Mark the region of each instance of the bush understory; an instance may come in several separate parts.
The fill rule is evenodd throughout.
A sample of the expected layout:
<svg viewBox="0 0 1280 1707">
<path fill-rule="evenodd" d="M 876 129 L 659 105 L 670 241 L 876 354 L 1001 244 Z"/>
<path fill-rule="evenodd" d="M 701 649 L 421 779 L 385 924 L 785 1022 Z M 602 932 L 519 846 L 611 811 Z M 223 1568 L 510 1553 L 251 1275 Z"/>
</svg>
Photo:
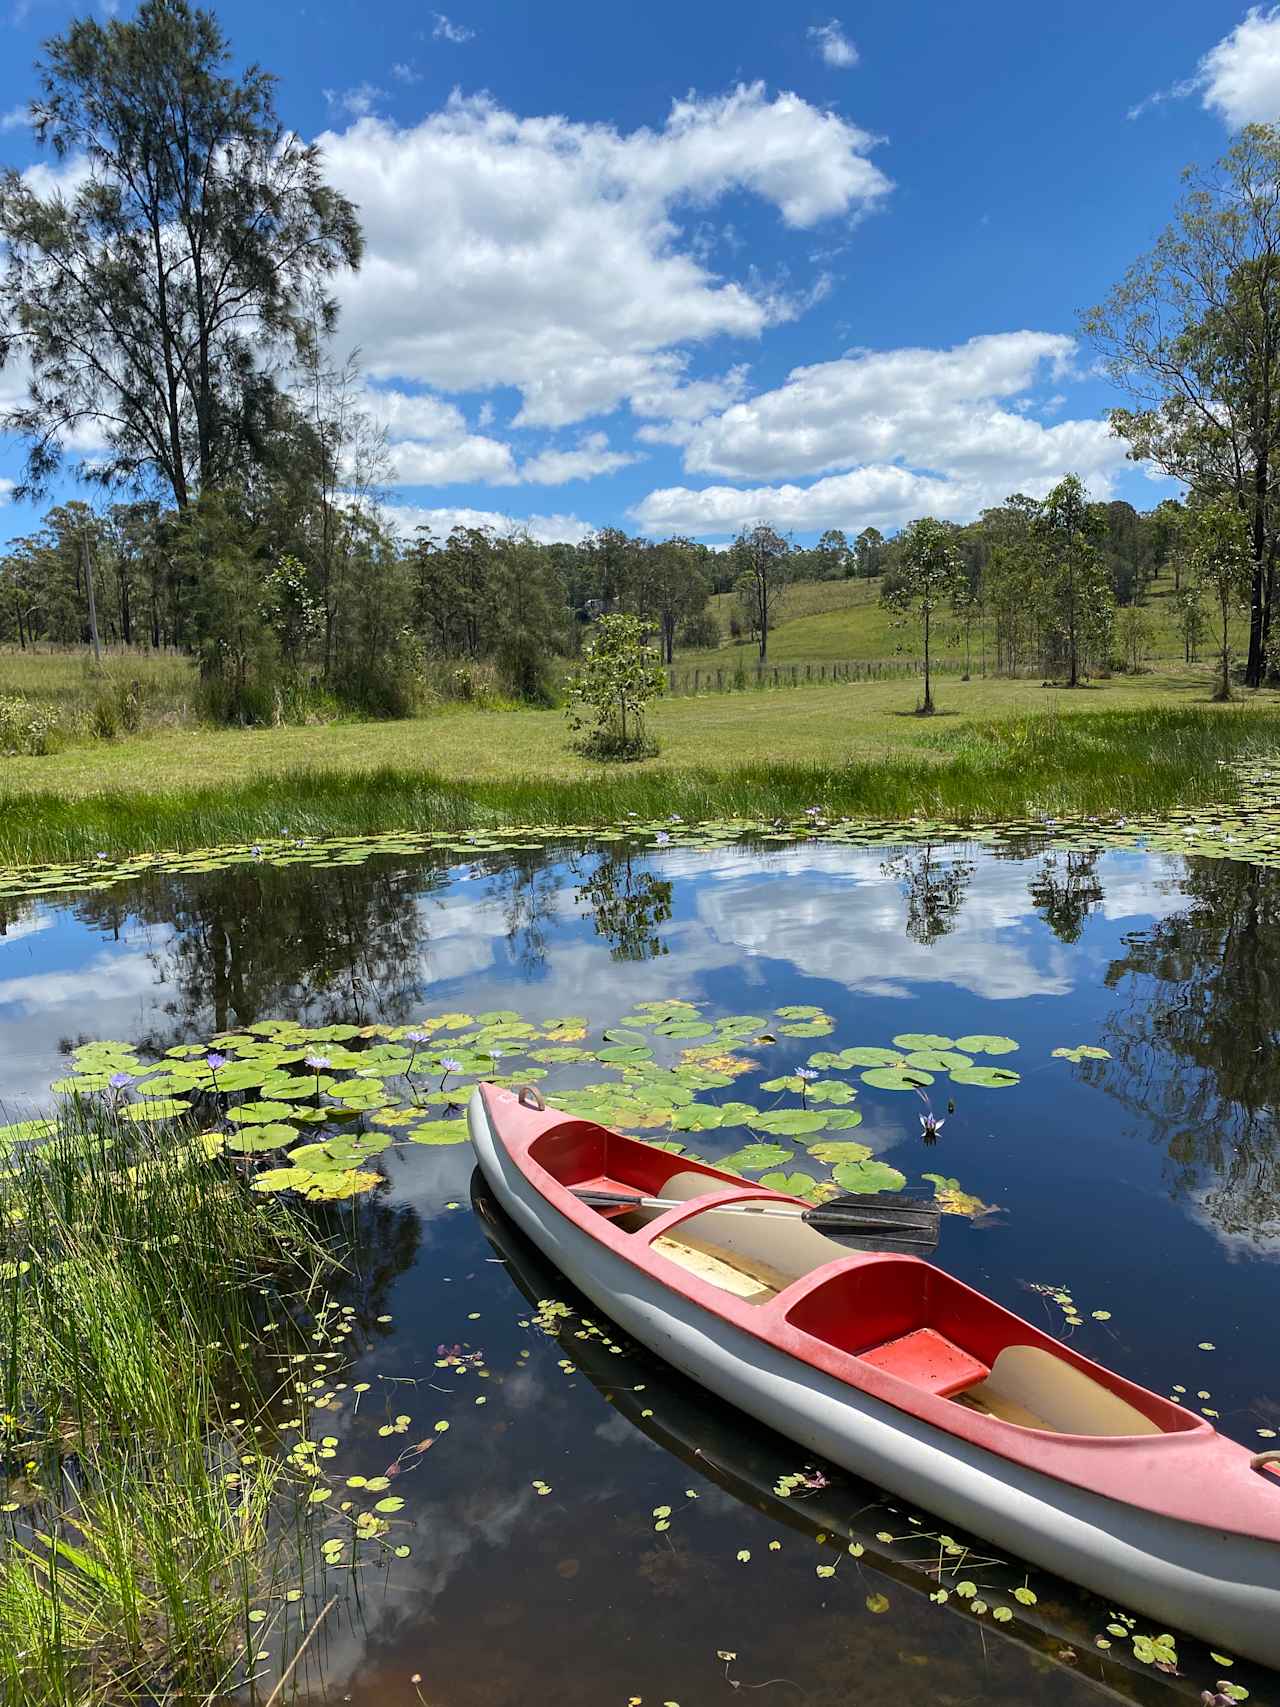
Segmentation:
<svg viewBox="0 0 1280 1707">
<path fill-rule="evenodd" d="M 1232 762 L 1271 754 L 1280 748 L 1280 719 L 1269 709 L 1149 708 L 1068 716 L 1036 715 L 982 720 L 949 729 L 941 719 L 909 754 L 841 765 L 757 761 L 675 769 L 660 761 L 565 778 L 534 774 L 479 780 L 402 766 L 362 769 L 305 768 L 230 784 L 65 794 L 36 791 L 0 796 L 0 861 L 15 865 L 244 842 L 277 835 L 362 834 L 401 828 L 467 829 L 504 825 L 605 824 L 633 812 L 644 819 L 676 813 L 686 820 L 787 817 L 818 804 L 830 815 L 868 819 L 942 818 L 962 822 L 996 822 L 1035 816 L 1139 814 L 1233 798 Z"/>
</svg>

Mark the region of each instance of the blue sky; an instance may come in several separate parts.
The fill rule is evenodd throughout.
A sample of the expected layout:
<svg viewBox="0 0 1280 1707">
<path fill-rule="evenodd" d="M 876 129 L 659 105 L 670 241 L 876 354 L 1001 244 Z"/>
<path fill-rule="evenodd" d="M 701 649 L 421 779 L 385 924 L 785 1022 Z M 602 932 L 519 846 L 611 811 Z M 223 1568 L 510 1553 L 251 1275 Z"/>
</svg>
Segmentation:
<svg viewBox="0 0 1280 1707">
<path fill-rule="evenodd" d="M 238 56 L 276 71 L 283 119 L 324 146 L 330 176 L 361 206 L 369 251 L 361 274 L 341 283 L 344 315 L 335 353 L 360 345 L 372 407 L 392 435 L 388 506 L 400 527 L 465 518 L 527 523 L 538 537 L 578 539 L 597 524 L 722 542 L 744 522 L 768 517 L 803 541 L 827 527 L 894 529 L 923 512 L 965 520 L 1014 489 L 1042 493 L 1065 469 L 1078 469 L 1094 492 L 1149 506 L 1172 489 L 1125 462 L 1104 421 L 1116 397 L 1075 335 L 1077 311 L 1100 298 L 1168 219 L 1183 165 L 1213 160 L 1242 122 L 1280 118 L 1280 9 L 1168 0 L 1158 15 L 1112 4 L 958 7 L 935 0 L 866 0 L 837 14 L 772 4 L 456 0 L 447 15 L 394 0 L 266 5 L 230 0 L 216 8 Z M 40 42 L 82 9 L 54 0 L 0 0 L 0 160 L 24 168 L 41 159 L 21 118 Z M 32 529 L 40 513 L 11 499 L 20 447 L 0 437 L 0 541 Z M 0 373 L 0 404 L 20 382 Z"/>
</svg>

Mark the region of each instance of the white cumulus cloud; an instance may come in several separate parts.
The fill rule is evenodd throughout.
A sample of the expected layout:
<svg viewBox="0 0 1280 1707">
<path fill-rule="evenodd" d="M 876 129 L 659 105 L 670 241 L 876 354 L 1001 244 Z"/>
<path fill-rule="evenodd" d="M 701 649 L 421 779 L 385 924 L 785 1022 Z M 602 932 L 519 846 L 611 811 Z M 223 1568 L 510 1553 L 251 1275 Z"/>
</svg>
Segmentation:
<svg viewBox="0 0 1280 1707">
<path fill-rule="evenodd" d="M 851 68 L 858 63 L 859 56 L 856 47 L 846 34 L 839 20 L 831 19 L 826 24 L 810 27 L 806 34 L 814 43 L 824 62 L 829 66 L 839 69 Z"/>
<path fill-rule="evenodd" d="M 1251 6 L 1241 21 L 1204 54 L 1192 75 L 1150 95 L 1130 109 L 1128 116 L 1133 120 L 1160 103 L 1199 94 L 1204 107 L 1217 113 L 1232 130 L 1253 122 L 1270 123 L 1280 122 L 1280 6 Z"/>
<path fill-rule="evenodd" d="M 1032 390 L 1044 376 L 1054 381 L 1070 373 L 1076 342 L 1064 334 L 1023 331 L 980 336 L 952 348 L 855 352 L 841 359 L 794 369 L 780 387 L 739 402 L 693 426 L 685 436 L 685 469 L 761 484 L 668 487 L 650 493 L 632 513 L 649 530 L 730 531 L 763 517 L 804 532 L 827 527 L 898 526 L 925 512 L 963 522 L 1017 489 L 1041 496 L 1066 470 L 1077 470 L 1097 496 L 1105 496 L 1125 454 L 1103 419 L 1061 420 L 1049 426 L 1035 418 Z M 765 484 L 785 477 L 822 476 L 809 484 Z"/>
<path fill-rule="evenodd" d="M 453 44 L 462 44 L 474 38 L 475 31 L 450 19 L 447 15 L 438 12 L 433 14 L 434 19 L 433 38 L 447 41 Z"/>
<path fill-rule="evenodd" d="M 595 531 L 594 526 L 572 515 L 552 514 L 536 514 L 525 517 L 514 517 L 503 512 L 462 507 L 428 507 L 412 505 L 390 504 L 383 507 L 383 515 L 388 525 L 405 538 L 411 538 L 419 527 L 425 527 L 441 540 L 455 527 L 487 528 L 502 536 L 515 532 L 526 532 L 537 542 L 580 544 Z"/>
<path fill-rule="evenodd" d="M 367 241 L 366 264 L 342 286 L 345 325 L 375 378 L 408 380 L 456 392 L 514 385 L 523 395 L 516 425 L 565 426 L 637 397 L 641 411 L 676 418 L 688 348 L 722 334 L 749 339 L 795 312 L 795 301 L 761 285 L 720 278 L 694 255 L 677 219 L 683 207 L 704 208 L 731 192 L 752 192 L 775 207 L 786 225 L 804 229 L 830 218 L 849 220 L 879 205 L 891 184 L 868 156 L 875 139 L 849 121 L 785 92 L 770 99 L 759 83 L 714 98 L 677 100 L 662 127 L 628 132 L 553 116 L 521 118 L 486 98 L 454 98 L 409 129 L 369 116 L 321 139 L 329 178 L 359 204 Z"/>
</svg>

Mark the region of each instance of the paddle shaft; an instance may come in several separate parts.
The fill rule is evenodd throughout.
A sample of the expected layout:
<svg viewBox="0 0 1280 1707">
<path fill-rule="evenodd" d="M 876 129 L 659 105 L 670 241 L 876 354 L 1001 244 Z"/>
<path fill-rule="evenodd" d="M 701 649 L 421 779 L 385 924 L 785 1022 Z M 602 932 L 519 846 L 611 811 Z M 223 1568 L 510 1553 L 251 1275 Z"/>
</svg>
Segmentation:
<svg viewBox="0 0 1280 1707">
<path fill-rule="evenodd" d="M 863 1211 L 841 1204 L 838 1212 L 825 1216 L 821 1205 L 808 1208 L 749 1203 L 718 1204 L 711 1212 L 759 1216 L 799 1221 L 818 1227 L 825 1222 L 844 1231 L 887 1232 L 898 1229 L 926 1232 L 936 1229 L 938 1212 L 932 1208 L 907 1205 L 892 1206 L 888 1213 L 883 1206 L 868 1206 Z M 620 1207 L 661 1211 L 695 1205 L 697 1200 L 677 1199 L 673 1200 L 590 1188 L 574 1188 L 574 1195 L 586 1204 L 596 1207 Z"/>
</svg>

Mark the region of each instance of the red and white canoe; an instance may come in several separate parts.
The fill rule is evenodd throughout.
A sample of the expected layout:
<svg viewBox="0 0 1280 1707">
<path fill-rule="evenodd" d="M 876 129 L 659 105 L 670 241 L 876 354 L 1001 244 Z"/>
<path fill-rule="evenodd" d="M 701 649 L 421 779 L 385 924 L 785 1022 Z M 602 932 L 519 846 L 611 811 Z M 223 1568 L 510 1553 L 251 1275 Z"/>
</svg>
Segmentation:
<svg viewBox="0 0 1280 1707">
<path fill-rule="evenodd" d="M 1192 1413 L 1092 1362 L 919 1257 L 850 1251 L 798 1220 L 717 1212 L 734 1203 L 804 1204 L 712 1167 L 679 1157 L 486 1083 L 471 1097 L 469 1128 L 481 1171 L 502 1208 L 572 1283 L 632 1336 L 694 1379 L 800 1445 L 1157 1623 L 1182 1627 L 1222 1650 L 1280 1667 L 1280 1453 L 1252 1454 Z M 666 1210 L 601 1210 L 579 1202 L 574 1187 L 682 1200 Z"/>
</svg>

